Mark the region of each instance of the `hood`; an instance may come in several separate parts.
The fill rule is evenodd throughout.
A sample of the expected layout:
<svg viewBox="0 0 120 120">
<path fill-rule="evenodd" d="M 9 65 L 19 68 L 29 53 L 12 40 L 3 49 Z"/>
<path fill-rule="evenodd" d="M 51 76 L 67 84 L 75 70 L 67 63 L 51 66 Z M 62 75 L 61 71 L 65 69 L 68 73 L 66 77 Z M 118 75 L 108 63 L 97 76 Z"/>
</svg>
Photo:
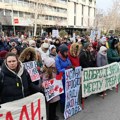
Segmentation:
<svg viewBox="0 0 120 120">
<path fill-rule="evenodd" d="M 22 62 L 19 61 L 20 66 L 18 72 L 19 73 L 16 73 L 10 69 L 8 67 L 5 62 L 4 60 L 4 64 L 3 62 L 1 70 L 5 75 L 13 77 L 17 75 L 20 79 L 21 78 L 21 74 L 22 76 L 24 70 L 24 66 L 23 66 Z"/>
<path fill-rule="evenodd" d="M 115 38 L 111 39 L 109 41 L 109 46 L 111 49 L 115 49 L 114 45 L 120 42 L 119 41 L 119 40 Z"/>
<path fill-rule="evenodd" d="M 81 49 L 78 43 L 73 43 L 70 47 L 70 55 L 74 57 L 75 57 L 79 56 L 80 52 L 80 48 Z M 77 53 L 76 55 L 75 51 L 77 47 Z"/>
<path fill-rule="evenodd" d="M 25 49 L 24 49 L 22 53 L 20 55 L 19 60 L 22 62 L 26 62 L 25 59 L 26 61 L 26 57 L 29 52 L 31 53 L 31 56 L 29 61 L 33 61 L 37 60 L 36 52 L 34 48 L 30 47 L 29 47 Z"/>
</svg>

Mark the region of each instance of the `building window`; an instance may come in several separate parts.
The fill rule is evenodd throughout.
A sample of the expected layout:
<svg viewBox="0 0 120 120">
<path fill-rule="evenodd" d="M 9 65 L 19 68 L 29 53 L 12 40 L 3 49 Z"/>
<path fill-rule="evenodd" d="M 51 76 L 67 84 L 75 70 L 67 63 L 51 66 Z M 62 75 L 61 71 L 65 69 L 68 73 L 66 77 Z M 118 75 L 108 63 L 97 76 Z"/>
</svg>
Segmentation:
<svg viewBox="0 0 120 120">
<path fill-rule="evenodd" d="M 14 17 L 18 17 L 18 11 L 13 11 L 13 15 Z"/>
<path fill-rule="evenodd" d="M 19 12 L 19 17 L 23 17 L 23 15 L 24 17 L 23 12 Z"/>
<path fill-rule="evenodd" d="M 45 16 L 45 20 L 48 20 L 49 19 L 48 16 Z"/>
<path fill-rule="evenodd" d="M 10 3 L 10 0 L 4 0 L 5 3 Z"/>
</svg>

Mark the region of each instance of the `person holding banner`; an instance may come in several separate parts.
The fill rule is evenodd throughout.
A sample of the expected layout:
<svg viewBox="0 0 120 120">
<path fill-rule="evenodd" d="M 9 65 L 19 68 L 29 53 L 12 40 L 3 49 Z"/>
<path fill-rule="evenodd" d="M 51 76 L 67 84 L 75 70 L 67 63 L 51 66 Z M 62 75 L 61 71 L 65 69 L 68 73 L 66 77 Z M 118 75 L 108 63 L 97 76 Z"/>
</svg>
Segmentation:
<svg viewBox="0 0 120 120">
<path fill-rule="evenodd" d="M 44 89 L 45 87 L 45 83 L 44 85 L 45 81 L 48 81 L 54 78 L 56 78 L 57 71 L 55 65 L 55 60 L 53 58 L 47 57 L 47 58 L 43 60 L 43 64 L 44 64 L 43 69 L 43 73 L 42 77 L 43 76 L 42 80 L 43 80 L 42 86 L 43 86 Z M 60 101 L 60 96 L 57 96 L 53 98 L 49 101 L 49 108 L 48 106 L 49 110 L 48 113 L 49 111 L 48 115 L 49 113 L 48 117 L 49 115 L 49 120 L 58 120 L 58 116 L 56 114 L 56 109 L 59 99 Z"/>
<path fill-rule="evenodd" d="M 107 65 L 108 64 L 107 55 L 107 48 L 105 46 L 101 46 L 99 52 L 97 54 L 97 67 L 101 67 Z M 102 92 L 100 93 L 99 93 L 102 98 L 104 95 L 107 95 L 106 92 Z"/>
<path fill-rule="evenodd" d="M 91 51 L 92 47 L 92 44 L 88 42 L 86 42 L 85 44 L 84 42 L 83 48 L 80 53 L 80 58 L 79 56 L 81 66 L 83 67 L 81 68 L 95 67 L 96 63 L 96 59 L 94 53 L 93 55 Z"/>
<path fill-rule="evenodd" d="M 13 53 L 8 53 L 6 56 L 6 58 L 3 64 L 2 65 L 0 76 L 0 95 L 1 103 L 4 103 L 9 102 L 23 98 L 32 94 L 36 92 L 41 92 L 39 88 L 40 87 L 38 87 L 32 83 L 30 76 L 26 69 L 24 68 L 23 64 L 19 61 L 17 56 Z"/>
<path fill-rule="evenodd" d="M 119 39 L 115 38 L 113 38 L 109 44 L 110 44 L 109 48 L 110 47 L 107 51 L 108 62 L 109 64 L 115 62 L 119 62 L 120 61 L 120 57 L 118 53 L 117 48 L 119 41 Z"/>
<path fill-rule="evenodd" d="M 55 60 L 56 61 L 56 65 L 57 73 L 58 74 L 62 72 L 63 73 L 63 77 L 62 81 L 64 90 L 65 91 L 65 70 L 71 68 L 72 66 L 72 65 L 68 57 L 68 48 L 65 44 L 61 44 L 63 45 L 60 45 L 58 54 Z M 62 114 L 64 112 L 65 104 L 65 92 L 64 93 L 60 95 L 61 110 Z"/>
</svg>

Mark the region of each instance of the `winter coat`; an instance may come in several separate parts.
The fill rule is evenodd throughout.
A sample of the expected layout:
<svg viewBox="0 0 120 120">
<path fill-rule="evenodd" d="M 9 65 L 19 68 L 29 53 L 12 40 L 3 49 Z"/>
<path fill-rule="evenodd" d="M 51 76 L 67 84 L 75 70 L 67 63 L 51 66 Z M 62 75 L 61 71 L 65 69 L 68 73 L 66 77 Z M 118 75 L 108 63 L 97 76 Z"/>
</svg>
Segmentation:
<svg viewBox="0 0 120 120">
<path fill-rule="evenodd" d="M 107 54 L 108 62 L 109 64 L 115 62 L 119 62 L 120 61 L 120 57 L 118 53 L 117 48 L 114 48 L 114 47 L 116 40 L 114 39 L 109 42 L 110 46 L 111 47 L 107 50 Z"/>
<path fill-rule="evenodd" d="M 79 58 L 80 48 L 79 44 L 75 43 L 73 43 L 73 44 L 69 46 L 69 52 L 68 56 L 73 66 L 76 67 L 80 66 L 80 62 Z M 77 45 L 78 47 L 77 54 L 74 53 L 74 48 L 75 50 Z"/>
<path fill-rule="evenodd" d="M 80 61 L 82 68 L 95 67 L 95 62 L 96 64 L 95 57 L 92 53 L 87 51 L 83 49 L 82 51 L 81 49 L 80 57 Z"/>
<path fill-rule="evenodd" d="M 101 53 L 98 52 L 97 55 L 97 67 L 99 67 L 104 66 L 108 64 L 107 58 L 107 54 L 106 56 L 101 54 Z"/>
<path fill-rule="evenodd" d="M 71 66 L 72 68 L 72 65 L 69 59 L 70 58 L 68 58 L 64 60 L 63 60 L 60 55 L 59 53 L 56 57 L 55 62 L 56 60 L 56 65 L 57 73 L 59 74 L 61 71 L 63 73 L 63 77 L 62 81 L 64 90 L 65 92 L 65 70 L 70 68 Z M 65 93 L 64 93 L 60 95 L 60 99 L 61 103 L 63 103 L 64 105 L 65 101 Z"/>
<path fill-rule="evenodd" d="M 39 88 L 32 83 L 31 80 L 30 76 L 27 71 L 24 67 L 22 63 L 20 63 L 20 68 L 18 72 L 19 73 L 16 73 L 8 68 L 6 64 L 7 63 L 3 63 L 1 70 L 0 77 L 0 94 L 1 102 L 4 103 L 20 99 L 30 95 L 33 93 L 38 92 L 40 92 Z"/>
<path fill-rule="evenodd" d="M 60 96 L 57 96 L 55 97 L 49 101 L 49 103 L 53 103 L 59 101 L 60 100 Z M 42 75 L 42 79 L 43 83 L 44 81 L 48 81 L 49 80 L 46 76 L 46 75 L 45 71 Z M 53 72 L 53 78 L 56 78 L 56 73 Z"/>
<path fill-rule="evenodd" d="M 38 65 L 37 59 L 37 55 L 35 54 L 37 54 L 34 48 L 30 47 L 29 47 L 25 49 L 24 49 L 22 53 L 20 55 L 19 60 L 23 63 L 32 61 L 36 61 Z M 29 60 L 26 59 L 26 57 L 29 52 L 31 53 L 31 56 Z M 38 85 L 39 83 L 39 81 L 35 81 L 34 84 Z M 39 67 L 39 69 L 40 69 L 40 68 Z"/>
<path fill-rule="evenodd" d="M 44 52 L 42 47 L 38 49 L 40 50 L 39 51 L 41 55 L 42 60 L 43 59 L 50 56 L 48 55 L 50 54 L 48 49 L 46 52 Z"/>
<path fill-rule="evenodd" d="M 109 64 L 115 62 L 119 62 L 120 61 L 120 57 L 117 50 L 115 49 L 113 49 L 109 48 L 107 52 L 108 62 Z"/>
<path fill-rule="evenodd" d="M 36 52 L 34 48 L 30 47 L 29 47 L 25 49 L 24 49 L 22 53 L 20 55 L 19 59 L 22 63 L 32 61 L 36 61 L 37 57 L 36 56 Z M 31 56 L 29 60 L 26 60 L 26 57 L 29 52 L 31 53 Z"/>
<path fill-rule="evenodd" d="M 55 60 L 57 54 L 55 55 L 51 53 L 50 53 L 49 57 L 53 58 Z"/>
<path fill-rule="evenodd" d="M 0 51 L 6 50 L 9 51 L 10 47 L 5 40 L 4 42 L 0 41 L 0 42 Z"/>
</svg>

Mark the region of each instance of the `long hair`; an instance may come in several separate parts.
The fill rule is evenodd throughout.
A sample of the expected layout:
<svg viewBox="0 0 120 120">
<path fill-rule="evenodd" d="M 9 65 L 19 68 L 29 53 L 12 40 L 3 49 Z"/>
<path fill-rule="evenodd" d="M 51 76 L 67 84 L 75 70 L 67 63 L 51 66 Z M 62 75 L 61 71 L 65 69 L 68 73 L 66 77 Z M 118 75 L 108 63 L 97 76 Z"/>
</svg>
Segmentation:
<svg viewBox="0 0 120 120">
<path fill-rule="evenodd" d="M 56 71 L 57 73 L 56 68 L 51 67 L 47 67 L 45 64 L 43 68 L 43 73 L 47 74 L 46 75 L 46 78 L 51 79 L 53 78 L 53 72 L 56 73 Z"/>
</svg>

